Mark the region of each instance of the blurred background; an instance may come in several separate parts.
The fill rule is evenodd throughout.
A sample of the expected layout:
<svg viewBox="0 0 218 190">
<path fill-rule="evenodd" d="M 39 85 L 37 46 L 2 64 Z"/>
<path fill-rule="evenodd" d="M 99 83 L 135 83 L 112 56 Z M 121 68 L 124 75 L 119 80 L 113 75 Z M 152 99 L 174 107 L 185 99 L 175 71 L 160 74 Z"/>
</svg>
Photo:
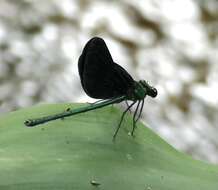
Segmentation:
<svg viewBox="0 0 218 190">
<path fill-rule="evenodd" d="M 78 58 L 85 44 L 91 37 L 96 36 L 104 38 L 115 61 L 125 68 L 136 80 L 143 79 L 147 80 L 158 89 L 159 94 L 156 99 L 146 98 L 142 119 L 151 129 L 176 148 L 185 152 L 198 159 L 213 163 L 218 163 L 218 63 L 218 0 L 162 0 L 91 0 L 52 0 L 48 1 L 40 0 L 0 0 L 0 114 L 41 103 L 82 102 L 92 102 L 97 100 L 89 98 L 84 92 L 81 87 L 77 66 Z"/>
</svg>

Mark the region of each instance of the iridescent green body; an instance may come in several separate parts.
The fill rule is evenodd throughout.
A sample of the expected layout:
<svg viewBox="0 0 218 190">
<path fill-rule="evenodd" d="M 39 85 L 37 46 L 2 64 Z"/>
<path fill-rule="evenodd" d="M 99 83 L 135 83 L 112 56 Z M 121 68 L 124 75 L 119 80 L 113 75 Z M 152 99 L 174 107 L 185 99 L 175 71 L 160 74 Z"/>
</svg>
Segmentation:
<svg viewBox="0 0 218 190">
<path fill-rule="evenodd" d="M 146 96 L 147 95 L 152 97 L 156 97 L 157 95 L 157 90 L 153 87 L 149 85 L 146 81 L 142 80 L 138 81 L 137 83 L 136 80 L 132 89 L 130 89 L 130 92 L 127 92 L 127 96 L 128 100 L 136 101 L 139 100 L 143 100 Z"/>
<path fill-rule="evenodd" d="M 146 81 L 140 80 L 139 82 L 135 82 L 133 88 L 132 88 L 128 91 L 127 95 L 113 98 L 111 99 L 106 100 L 96 104 L 91 104 L 85 107 L 83 107 L 71 110 L 72 109 L 67 109 L 64 112 L 52 115 L 34 119 L 29 119 L 24 122 L 26 126 L 30 127 L 48 122 L 54 120 L 71 116 L 77 114 L 82 113 L 96 109 L 102 108 L 102 107 L 113 104 L 123 102 L 121 101 L 129 100 L 134 102 L 124 111 L 124 112 L 121 118 L 121 120 L 116 131 L 114 135 L 114 139 L 116 137 L 124 116 L 127 111 L 138 101 L 138 105 L 137 106 L 135 114 L 134 112 L 134 117 L 135 119 L 136 115 L 139 105 L 141 101 L 144 103 L 144 99 L 147 95 L 152 97 L 156 97 L 157 95 L 157 90 L 148 84 Z M 132 132 L 132 135 L 135 129 L 135 124 L 140 116 L 135 120 L 134 119 L 134 124 Z M 142 104 L 141 109 L 142 111 L 143 105 L 143 104 Z M 141 110 L 140 113 L 141 115 Z"/>
<path fill-rule="evenodd" d="M 25 125 L 29 127 L 30 127 L 41 124 L 54 120 L 55 120 L 67 117 L 81 113 L 82 113 L 96 109 L 112 104 L 116 103 L 120 103 L 121 101 L 126 100 L 126 96 L 122 96 L 117 98 L 109 100 L 106 100 L 98 104 L 91 104 L 85 107 L 83 107 L 71 110 L 72 109 L 67 108 L 64 112 L 52 115 L 39 118 L 33 119 L 29 119 L 24 122 Z"/>
</svg>

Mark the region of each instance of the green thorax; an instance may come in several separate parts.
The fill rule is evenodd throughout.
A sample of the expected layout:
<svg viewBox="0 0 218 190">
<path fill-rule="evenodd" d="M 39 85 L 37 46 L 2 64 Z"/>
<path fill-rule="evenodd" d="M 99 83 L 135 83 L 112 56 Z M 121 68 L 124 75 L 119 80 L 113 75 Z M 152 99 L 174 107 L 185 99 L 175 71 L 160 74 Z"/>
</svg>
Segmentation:
<svg viewBox="0 0 218 190">
<path fill-rule="evenodd" d="M 146 96 L 147 95 L 152 97 L 156 97 L 157 96 L 157 92 L 156 88 L 153 87 L 148 84 L 149 83 L 143 80 L 141 80 L 137 82 L 135 81 L 132 87 L 128 92 L 127 99 L 128 97 L 128 100 L 136 101 L 139 100 L 143 100 Z"/>
</svg>

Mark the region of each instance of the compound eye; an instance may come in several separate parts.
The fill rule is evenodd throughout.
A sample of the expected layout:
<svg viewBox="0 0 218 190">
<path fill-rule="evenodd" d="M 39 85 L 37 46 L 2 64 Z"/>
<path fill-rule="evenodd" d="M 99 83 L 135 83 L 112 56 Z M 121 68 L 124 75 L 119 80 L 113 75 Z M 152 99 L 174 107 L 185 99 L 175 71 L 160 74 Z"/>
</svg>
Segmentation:
<svg viewBox="0 0 218 190">
<path fill-rule="evenodd" d="M 156 97 L 158 93 L 157 89 L 156 88 L 152 88 L 151 91 L 151 97 Z"/>
</svg>

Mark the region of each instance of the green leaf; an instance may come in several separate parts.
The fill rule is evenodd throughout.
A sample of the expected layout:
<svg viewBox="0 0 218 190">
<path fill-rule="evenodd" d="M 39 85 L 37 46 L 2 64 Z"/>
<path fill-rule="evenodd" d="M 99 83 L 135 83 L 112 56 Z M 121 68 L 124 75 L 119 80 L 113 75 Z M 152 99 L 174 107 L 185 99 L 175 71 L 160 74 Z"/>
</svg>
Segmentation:
<svg viewBox="0 0 218 190">
<path fill-rule="evenodd" d="M 130 115 L 127 116 L 119 132 L 115 142 L 113 142 L 112 137 L 119 122 L 122 112 L 114 106 L 110 106 L 85 113 L 80 114 L 60 120 L 53 121 L 33 128 L 27 127 L 23 124 L 26 119 L 53 114 L 65 110 L 68 106 L 73 107 L 85 106 L 85 104 L 57 104 L 53 105 L 42 105 L 10 113 L 0 117 L 0 189 L 7 190 L 90 190 L 98 189 L 99 190 L 207 190 L 218 190 L 218 166 L 195 160 L 188 156 L 176 150 L 168 144 L 152 131 L 139 122 L 134 138 L 128 135 L 132 127 L 132 120 Z"/>
</svg>

